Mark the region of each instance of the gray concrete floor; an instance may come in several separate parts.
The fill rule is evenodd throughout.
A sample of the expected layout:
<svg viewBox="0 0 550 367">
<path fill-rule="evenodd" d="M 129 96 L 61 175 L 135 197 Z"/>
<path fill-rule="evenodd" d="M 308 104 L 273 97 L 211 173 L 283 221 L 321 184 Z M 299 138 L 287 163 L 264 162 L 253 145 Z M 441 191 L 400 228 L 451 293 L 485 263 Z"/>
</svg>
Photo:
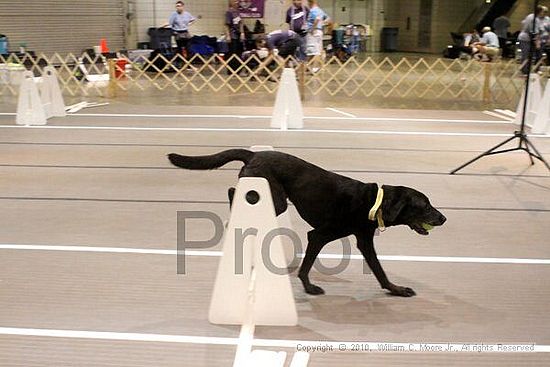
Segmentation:
<svg viewBox="0 0 550 367">
<path fill-rule="evenodd" d="M 207 91 L 200 92 L 167 90 L 159 91 L 148 90 L 147 92 L 134 91 L 130 93 L 120 92 L 116 98 L 117 105 L 125 105 L 130 109 L 141 106 L 143 108 L 149 107 L 162 106 L 179 108 L 183 106 L 191 106 L 198 108 L 206 106 L 212 108 L 239 106 L 245 108 L 251 105 L 269 108 L 275 103 L 275 93 L 259 92 L 251 93 L 230 93 L 226 92 L 214 93 Z M 474 99 L 466 100 L 446 99 L 425 99 L 409 97 L 405 98 L 384 98 L 376 96 L 367 98 L 362 96 L 349 97 L 340 95 L 332 96 L 322 94 L 318 95 L 308 95 L 303 102 L 305 107 L 322 108 L 327 106 L 339 108 L 364 109 L 398 109 L 451 110 L 458 113 L 462 111 L 478 111 L 486 109 L 502 108 L 515 110 L 516 104 L 499 102 L 489 103 Z M 101 97 L 94 93 L 90 96 L 64 96 L 67 105 L 78 103 L 84 100 L 91 102 L 108 102 L 113 103 L 113 99 Z M 0 111 L 15 111 L 17 100 L 15 96 L 0 93 Z"/>
<path fill-rule="evenodd" d="M 271 145 L 321 166 L 364 181 L 410 186 L 425 192 L 449 221 L 426 238 L 416 235 L 407 228 L 392 228 L 376 239 L 379 255 L 518 258 L 550 259 L 550 173 L 539 163 L 530 167 L 525 153 L 513 153 L 485 158 L 452 177 L 447 172 L 512 134 L 514 125 L 476 111 L 369 110 L 345 107 L 343 111 L 364 119 L 338 119 L 344 115 L 322 108 L 306 107 L 305 131 L 268 131 L 270 109 L 258 107 L 170 107 L 117 103 L 60 119 L 49 120 L 49 128 L 14 128 L 14 116 L 0 116 L 0 244 L 17 244 L 114 247 L 145 249 L 176 249 L 176 210 L 209 210 L 227 219 L 229 213 L 225 190 L 236 181 L 238 165 L 234 164 L 212 172 L 189 172 L 169 166 L 165 153 L 207 154 L 231 147 Z M 418 296 L 408 299 L 386 296 L 371 274 L 364 274 L 362 262 L 355 259 L 343 273 L 332 276 L 314 272 L 312 278 L 328 292 L 322 297 L 305 296 L 294 273 L 291 277 L 299 314 L 298 327 L 257 327 L 255 338 L 276 340 L 355 341 L 417 343 L 421 342 L 550 344 L 550 319 L 548 314 L 550 265 L 382 261 L 391 280 L 416 289 Z M 197 256 L 189 258 L 187 275 L 177 275 L 175 256 L 166 255 L 0 249 L 0 328 L 74 330 L 237 338 L 239 327 L 208 324 L 207 314 L 218 258 Z M 233 345 L 145 342 L 6 335 L 0 333 L 0 366 L 231 366 L 235 350 Z M 517 354 L 469 353 L 331 353 L 312 353 L 310 366 L 402 365 L 509 366 L 550 364 L 549 353 Z M 308 228 L 291 206 L 290 219 L 303 242 Z M 203 238 L 212 230 L 207 224 L 197 223 L 188 232 L 191 239 Z M 538 149 L 550 160 L 550 137 L 532 138 Z M 159 117 L 158 114 L 191 115 L 252 115 L 256 117 Z M 88 116 L 83 114 L 146 114 L 151 116 Z M 341 245 L 333 243 L 323 253 L 338 253 Z M 404 121 L 410 117 L 433 121 Z M 327 266 L 334 260 L 322 260 Z M 279 348 L 293 354 L 293 349 Z"/>
</svg>

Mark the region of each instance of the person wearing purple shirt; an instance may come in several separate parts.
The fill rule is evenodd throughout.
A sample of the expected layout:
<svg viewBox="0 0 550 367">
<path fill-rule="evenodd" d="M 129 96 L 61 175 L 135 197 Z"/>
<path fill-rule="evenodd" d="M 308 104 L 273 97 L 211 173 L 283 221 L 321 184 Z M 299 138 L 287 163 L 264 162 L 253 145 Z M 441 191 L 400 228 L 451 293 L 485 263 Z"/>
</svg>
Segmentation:
<svg viewBox="0 0 550 367">
<path fill-rule="evenodd" d="M 226 34 L 226 38 L 229 47 L 229 51 L 227 55 L 227 59 L 231 58 L 232 55 L 236 55 L 240 57 L 243 51 L 243 44 L 245 35 L 244 32 L 243 23 L 238 8 L 238 0 L 229 0 L 229 7 L 225 15 Z M 236 70 L 240 65 L 239 59 L 234 57 L 228 64 L 229 68 L 227 72 L 230 74 Z"/>
<path fill-rule="evenodd" d="M 289 56 L 293 56 L 299 46 L 298 35 L 297 33 L 291 30 L 284 31 L 282 30 L 277 30 L 270 33 L 266 36 L 266 40 L 267 46 L 270 51 L 277 50 L 278 56 L 285 58 Z"/>
<path fill-rule="evenodd" d="M 293 0 L 293 5 L 287 10 L 286 17 L 286 23 L 289 24 L 289 29 L 298 34 L 297 40 L 299 41 L 298 55 L 298 59 L 303 62 L 306 58 L 306 47 L 307 25 L 307 17 L 310 10 L 302 4 L 302 0 Z"/>
</svg>

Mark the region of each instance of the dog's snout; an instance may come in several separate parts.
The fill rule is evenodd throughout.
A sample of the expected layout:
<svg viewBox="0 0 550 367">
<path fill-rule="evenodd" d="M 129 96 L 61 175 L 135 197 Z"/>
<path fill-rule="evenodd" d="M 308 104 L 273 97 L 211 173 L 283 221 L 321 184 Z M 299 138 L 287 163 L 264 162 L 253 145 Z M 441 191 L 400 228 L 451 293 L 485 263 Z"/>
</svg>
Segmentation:
<svg viewBox="0 0 550 367">
<path fill-rule="evenodd" d="M 440 214 L 440 219 L 439 217 L 440 225 L 442 225 L 446 222 L 447 218 L 442 214 Z"/>
</svg>

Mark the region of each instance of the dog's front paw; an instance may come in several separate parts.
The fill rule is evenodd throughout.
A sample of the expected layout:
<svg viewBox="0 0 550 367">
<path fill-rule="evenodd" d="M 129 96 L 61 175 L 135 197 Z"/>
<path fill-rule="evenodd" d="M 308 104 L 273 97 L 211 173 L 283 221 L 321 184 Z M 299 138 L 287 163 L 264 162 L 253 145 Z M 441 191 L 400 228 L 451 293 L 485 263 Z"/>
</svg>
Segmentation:
<svg viewBox="0 0 550 367">
<path fill-rule="evenodd" d="M 406 287 L 399 286 L 393 285 L 389 290 L 392 295 L 404 297 L 411 297 L 416 295 L 415 291 L 413 289 Z"/>
<path fill-rule="evenodd" d="M 320 295 L 325 293 L 325 292 L 321 287 L 311 284 L 306 287 L 305 286 L 305 291 L 307 294 L 314 295 Z"/>
</svg>

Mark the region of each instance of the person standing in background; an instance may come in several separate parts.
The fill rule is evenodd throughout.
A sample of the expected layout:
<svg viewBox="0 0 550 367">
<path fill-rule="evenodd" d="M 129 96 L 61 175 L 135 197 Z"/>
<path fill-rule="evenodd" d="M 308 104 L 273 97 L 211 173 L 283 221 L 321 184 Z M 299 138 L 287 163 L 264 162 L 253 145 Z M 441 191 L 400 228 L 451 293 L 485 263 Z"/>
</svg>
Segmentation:
<svg viewBox="0 0 550 367">
<path fill-rule="evenodd" d="M 196 21 L 196 18 L 192 16 L 189 12 L 185 11 L 184 7 L 184 3 L 181 1 L 176 1 L 176 11 L 172 13 L 169 19 L 168 25 L 172 28 L 178 49 L 178 52 L 182 53 L 187 50 L 188 44 L 190 38 L 189 27 L 192 23 Z"/>
<path fill-rule="evenodd" d="M 323 49 L 323 28 L 326 23 L 330 23 L 330 19 L 326 13 L 319 6 L 317 0 L 308 0 L 309 12 L 307 18 L 307 24 L 308 30 L 306 51 L 307 55 L 313 58 L 322 55 Z M 314 73 L 318 71 L 319 67 L 314 67 L 310 70 Z"/>
<path fill-rule="evenodd" d="M 508 31 L 511 24 L 509 20 L 505 15 L 501 15 L 494 20 L 492 27 L 495 33 L 499 39 L 500 48 L 504 50 L 508 36 Z"/>
<path fill-rule="evenodd" d="M 541 39 L 541 44 L 542 52 L 546 54 L 546 65 L 550 67 L 550 16 L 546 15 L 543 20 Z M 544 7 L 546 8 L 545 11 L 547 15 L 548 13 L 548 8 Z"/>
<path fill-rule="evenodd" d="M 228 75 L 238 69 L 240 57 L 244 50 L 243 43 L 245 39 L 245 35 L 243 26 L 243 22 L 240 16 L 239 8 L 239 4 L 237 0 L 229 0 L 229 7 L 225 14 L 226 39 L 229 43 L 229 51 L 227 55 L 227 59 L 231 58 L 232 55 L 238 55 L 228 62 L 228 67 L 229 67 L 227 71 Z"/>
<path fill-rule="evenodd" d="M 533 22 L 534 24 L 534 35 L 533 33 L 535 48 L 533 51 L 533 63 L 536 64 L 541 57 L 541 38 L 544 28 L 544 21 L 548 9 L 545 6 L 537 5 L 535 14 L 531 13 L 521 22 L 521 31 L 518 37 L 519 44 L 521 52 L 521 61 L 522 67 L 521 71 L 525 75 L 529 74 L 529 72 L 527 60 L 529 56 L 531 45 L 531 32 L 533 32 Z"/>
<path fill-rule="evenodd" d="M 286 23 L 289 24 L 289 30 L 293 31 L 298 35 L 297 39 L 299 43 L 298 52 L 298 59 L 301 61 L 305 61 L 306 57 L 306 40 L 308 28 L 307 25 L 307 17 L 309 13 L 309 9 L 302 4 L 302 0 L 293 0 L 293 4 L 289 8 L 286 13 Z"/>
</svg>

